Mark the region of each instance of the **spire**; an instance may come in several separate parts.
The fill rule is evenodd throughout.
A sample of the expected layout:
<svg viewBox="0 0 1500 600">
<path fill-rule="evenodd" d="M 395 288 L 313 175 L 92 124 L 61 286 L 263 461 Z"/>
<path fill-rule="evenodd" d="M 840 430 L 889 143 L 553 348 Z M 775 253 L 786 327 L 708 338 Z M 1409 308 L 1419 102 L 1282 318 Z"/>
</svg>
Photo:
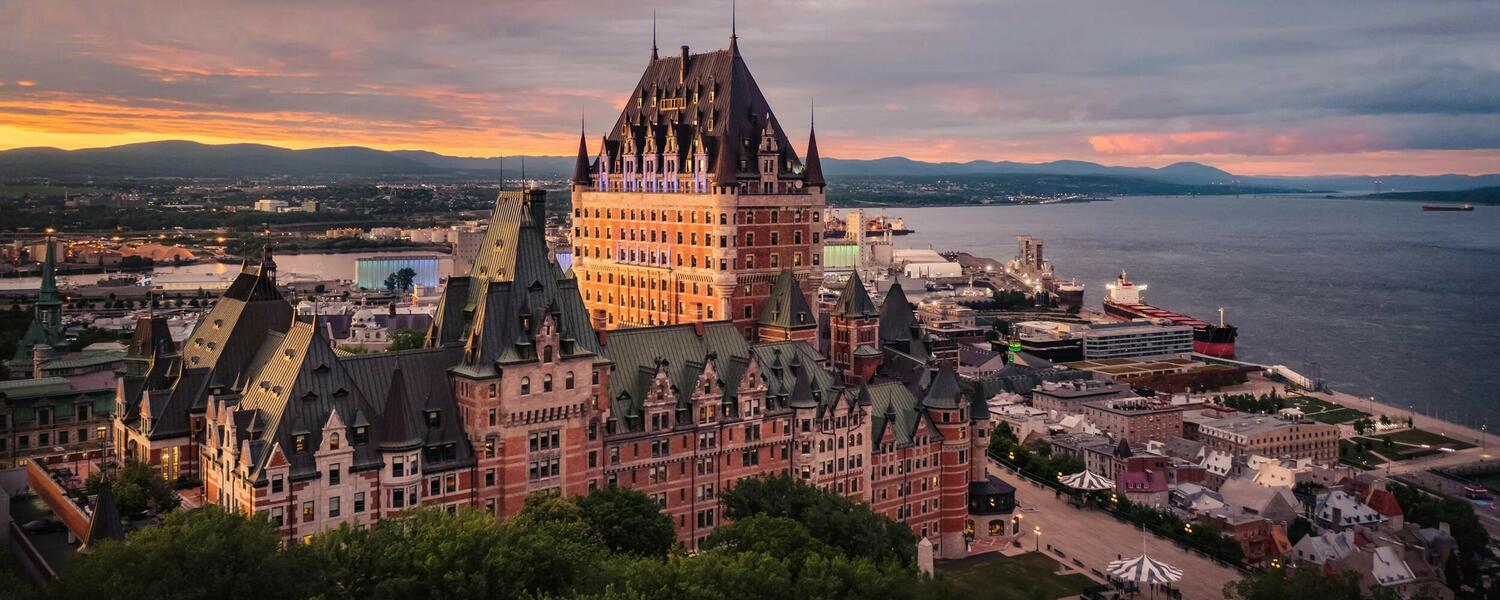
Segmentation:
<svg viewBox="0 0 1500 600">
<path fill-rule="evenodd" d="M 56 280 L 56 261 L 55 250 L 57 242 L 49 227 L 45 241 L 45 247 L 42 268 L 42 280 L 38 300 L 38 304 L 56 304 L 61 302 Z"/>
<path fill-rule="evenodd" d="M 809 139 L 806 159 L 803 172 L 804 186 L 814 186 L 825 187 L 826 183 L 823 176 L 820 160 L 816 144 L 815 131 L 815 117 L 810 109 L 810 122 Z"/>
<path fill-rule="evenodd" d="M 655 9 L 653 9 L 652 18 L 652 40 L 650 62 L 653 63 L 659 59 L 658 53 L 656 23 L 657 14 Z"/>
<path fill-rule="evenodd" d="M 731 20 L 731 33 L 729 51 L 731 58 L 738 57 L 737 42 L 737 5 L 736 0 L 732 0 L 731 5 L 732 9 Z"/>
<path fill-rule="evenodd" d="M 273 283 L 277 266 L 273 258 L 273 254 L 272 247 L 268 240 L 263 246 L 260 268 L 261 275 L 271 279 Z"/>
<path fill-rule="evenodd" d="M 99 483 L 96 500 L 81 550 L 86 552 L 91 550 L 99 543 L 107 539 L 122 540 L 126 537 L 119 510 L 113 496 L 111 480 L 105 476 Z"/>
<path fill-rule="evenodd" d="M 580 132 L 580 139 L 579 144 L 572 181 L 573 185 L 587 186 L 592 183 L 591 178 L 588 149 L 586 145 L 586 140 L 582 118 L 581 117 Z"/>
</svg>

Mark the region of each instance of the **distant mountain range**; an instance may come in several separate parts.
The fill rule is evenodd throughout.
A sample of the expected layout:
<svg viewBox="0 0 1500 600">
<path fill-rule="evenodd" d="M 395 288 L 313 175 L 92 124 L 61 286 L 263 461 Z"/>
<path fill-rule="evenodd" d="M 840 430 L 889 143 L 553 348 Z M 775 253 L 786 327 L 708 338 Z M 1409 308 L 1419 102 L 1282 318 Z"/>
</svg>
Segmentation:
<svg viewBox="0 0 1500 600">
<path fill-rule="evenodd" d="M 448 156 L 425 151 L 384 151 L 361 147 L 337 147 L 295 150 L 257 144 L 209 145 L 185 141 L 164 141 L 68 151 L 52 148 L 24 148 L 0 151 L 0 179 L 43 178 L 61 179 L 100 178 L 327 176 L 377 177 L 413 176 L 430 177 L 470 176 L 520 178 L 521 156 L 478 158 Z M 868 160 L 823 159 L 824 174 L 831 178 L 870 176 L 1009 175 L 1014 174 L 1130 177 L 1193 185 L 1235 184 L 1249 186 L 1371 192 L 1379 180 L 1385 191 L 1457 190 L 1500 185 L 1500 174 L 1417 176 L 1404 175 L 1283 177 L 1239 176 L 1211 166 L 1192 162 L 1179 162 L 1161 168 L 1108 166 L 1090 162 L 1066 160 L 1032 164 L 1007 161 L 925 162 L 899 157 Z M 527 178 L 556 180 L 571 176 L 573 156 L 528 156 L 524 158 Z"/>
</svg>

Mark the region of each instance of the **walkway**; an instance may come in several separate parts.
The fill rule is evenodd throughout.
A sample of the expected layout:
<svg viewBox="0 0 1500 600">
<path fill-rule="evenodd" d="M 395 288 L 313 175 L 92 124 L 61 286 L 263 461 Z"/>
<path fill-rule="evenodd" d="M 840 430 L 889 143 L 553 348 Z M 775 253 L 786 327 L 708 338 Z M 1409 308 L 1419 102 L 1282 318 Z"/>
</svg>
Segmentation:
<svg viewBox="0 0 1500 600">
<path fill-rule="evenodd" d="M 1240 579 L 1241 572 L 1179 547 L 1174 543 L 1143 532 L 1103 511 L 1079 509 L 1068 505 L 1065 498 L 1057 498 L 1051 488 L 1038 487 L 1029 480 L 1010 474 L 1001 466 L 991 461 L 989 467 L 990 473 L 1017 487 L 1016 496 L 1021 509 L 1023 532 L 1032 532 L 1038 525 L 1041 529 L 1041 545 L 1044 550 L 1049 546 L 1062 553 L 1064 564 L 1077 558 L 1088 569 L 1106 570 L 1107 564 L 1122 555 L 1126 557 L 1140 555 L 1144 544 L 1146 552 L 1155 558 L 1182 569 L 1186 575 L 1179 585 L 1185 599 L 1222 599 L 1224 583 Z M 1035 534 L 1022 535 L 1022 550 L 1035 549 L 1036 538 Z"/>
</svg>

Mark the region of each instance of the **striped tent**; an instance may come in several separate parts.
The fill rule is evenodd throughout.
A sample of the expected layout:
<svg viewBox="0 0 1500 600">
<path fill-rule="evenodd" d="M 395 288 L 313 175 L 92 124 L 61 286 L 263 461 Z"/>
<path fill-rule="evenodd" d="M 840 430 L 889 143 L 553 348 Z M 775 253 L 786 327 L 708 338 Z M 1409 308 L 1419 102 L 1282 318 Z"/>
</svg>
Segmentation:
<svg viewBox="0 0 1500 600">
<path fill-rule="evenodd" d="M 1108 564 L 1108 571 L 1113 578 L 1123 581 L 1141 584 L 1161 584 L 1175 582 L 1181 580 L 1183 573 L 1180 569 L 1153 559 L 1145 555 L 1132 558 L 1114 561 Z"/>
<path fill-rule="evenodd" d="M 1065 476 L 1060 479 L 1061 483 L 1069 487 L 1080 490 L 1093 491 L 1112 489 L 1116 486 L 1113 481 L 1086 470 L 1081 472 Z"/>
</svg>

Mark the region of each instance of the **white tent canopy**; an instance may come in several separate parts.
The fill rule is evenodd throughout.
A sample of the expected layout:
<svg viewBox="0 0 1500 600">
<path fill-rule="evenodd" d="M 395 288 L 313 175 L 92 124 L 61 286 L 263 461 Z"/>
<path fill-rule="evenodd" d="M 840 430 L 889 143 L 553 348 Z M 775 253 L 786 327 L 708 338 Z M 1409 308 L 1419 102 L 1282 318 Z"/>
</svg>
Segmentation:
<svg viewBox="0 0 1500 600">
<path fill-rule="evenodd" d="M 1122 581 L 1131 582 L 1139 584 L 1159 584 L 1175 582 L 1181 580 L 1183 573 L 1180 569 L 1153 559 L 1146 555 L 1142 555 L 1137 557 L 1114 561 L 1108 564 L 1108 571 L 1111 576 Z"/>
<path fill-rule="evenodd" d="M 1116 486 L 1113 481 L 1089 471 L 1086 470 L 1081 472 L 1065 476 L 1060 479 L 1063 484 L 1074 489 L 1093 491 L 1112 489 Z"/>
</svg>

